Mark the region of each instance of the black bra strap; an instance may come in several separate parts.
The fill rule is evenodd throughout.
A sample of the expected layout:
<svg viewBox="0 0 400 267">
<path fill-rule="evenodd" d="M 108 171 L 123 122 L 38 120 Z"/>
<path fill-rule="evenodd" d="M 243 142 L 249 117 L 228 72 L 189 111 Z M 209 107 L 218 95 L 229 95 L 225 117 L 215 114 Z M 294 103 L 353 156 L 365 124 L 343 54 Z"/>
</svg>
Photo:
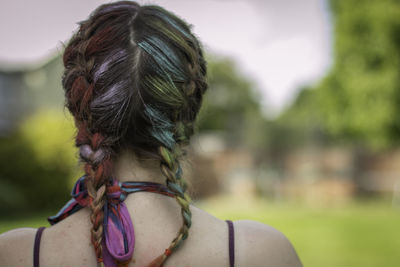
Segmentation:
<svg viewBox="0 0 400 267">
<path fill-rule="evenodd" d="M 40 248 L 41 237 L 43 232 L 45 228 L 46 227 L 40 227 L 37 231 L 35 236 L 34 245 L 34 257 L 33 261 L 34 267 L 38 267 L 40 266 L 39 262 Z"/>
<path fill-rule="evenodd" d="M 229 255 L 230 267 L 234 267 L 235 259 L 235 253 L 234 236 L 234 229 L 232 221 L 228 220 L 225 221 L 228 223 L 229 237 Z"/>
</svg>

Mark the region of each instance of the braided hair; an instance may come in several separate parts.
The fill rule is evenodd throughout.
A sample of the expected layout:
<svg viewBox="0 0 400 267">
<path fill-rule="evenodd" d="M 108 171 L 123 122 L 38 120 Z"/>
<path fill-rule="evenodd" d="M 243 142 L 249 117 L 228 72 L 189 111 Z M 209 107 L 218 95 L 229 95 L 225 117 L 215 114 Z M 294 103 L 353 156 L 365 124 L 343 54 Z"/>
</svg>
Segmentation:
<svg viewBox="0 0 400 267">
<path fill-rule="evenodd" d="M 160 161 L 161 172 L 165 177 L 167 187 L 175 193 L 177 202 L 181 207 L 182 225 L 177 235 L 165 252 L 155 259 L 149 266 L 161 266 L 165 261 L 181 244 L 188 237 L 189 229 L 191 225 L 190 198 L 186 192 L 186 185 L 179 162 L 180 157 L 184 154 L 182 147 L 187 144 L 194 130 L 194 122 L 201 105 L 203 95 L 207 88 L 206 77 L 206 63 L 204 59 L 201 44 L 191 31 L 191 26 L 170 12 L 156 5 L 141 6 L 135 2 L 121 1 L 99 6 L 87 19 L 79 23 L 79 28 L 74 34 L 65 48 L 63 59 L 65 69 L 62 81 L 66 99 L 66 106 L 74 117 L 77 129 L 76 144 L 80 151 L 80 159 L 84 162 L 91 213 L 91 239 L 98 262 L 102 262 L 103 214 L 107 188 L 114 177 L 114 163 L 121 149 L 128 147 L 140 157 L 151 157 Z"/>
</svg>

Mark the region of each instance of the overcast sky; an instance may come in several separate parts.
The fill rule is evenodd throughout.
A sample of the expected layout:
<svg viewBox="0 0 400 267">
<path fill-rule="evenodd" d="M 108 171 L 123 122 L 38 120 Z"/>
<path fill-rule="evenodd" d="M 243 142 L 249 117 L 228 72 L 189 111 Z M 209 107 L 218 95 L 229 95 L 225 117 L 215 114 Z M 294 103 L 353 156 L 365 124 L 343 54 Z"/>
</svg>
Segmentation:
<svg viewBox="0 0 400 267">
<path fill-rule="evenodd" d="M 215 52 L 233 57 L 241 71 L 252 79 L 263 97 L 262 101 L 265 111 L 276 114 L 293 100 L 300 86 L 318 81 L 327 72 L 332 60 L 331 41 L 331 22 L 326 0 L 178 0 L 142 0 L 137 2 L 158 4 L 174 12 L 194 26 L 194 31 L 204 44 L 205 48 Z M 61 49 L 61 43 L 66 41 L 76 27 L 76 22 L 85 19 L 92 10 L 100 4 L 111 1 L 91 0 L 37 0 L 33 1 L 19 0 L 0 0 L 0 64 L 33 64 L 44 60 Z"/>
</svg>

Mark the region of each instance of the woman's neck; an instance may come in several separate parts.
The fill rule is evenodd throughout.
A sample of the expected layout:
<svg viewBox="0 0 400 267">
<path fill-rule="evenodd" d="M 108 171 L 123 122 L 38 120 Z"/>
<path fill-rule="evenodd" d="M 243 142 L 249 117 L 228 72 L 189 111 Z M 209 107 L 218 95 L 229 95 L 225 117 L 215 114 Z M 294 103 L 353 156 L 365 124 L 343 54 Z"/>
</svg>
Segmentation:
<svg viewBox="0 0 400 267">
<path fill-rule="evenodd" d="M 120 182 L 127 181 L 142 181 L 159 183 L 164 184 L 165 182 L 165 176 L 161 173 L 160 166 L 160 162 L 156 160 L 151 159 L 147 160 L 138 160 L 137 156 L 133 152 L 127 151 L 123 151 L 116 162 L 115 169 L 116 173 L 116 177 Z"/>
</svg>

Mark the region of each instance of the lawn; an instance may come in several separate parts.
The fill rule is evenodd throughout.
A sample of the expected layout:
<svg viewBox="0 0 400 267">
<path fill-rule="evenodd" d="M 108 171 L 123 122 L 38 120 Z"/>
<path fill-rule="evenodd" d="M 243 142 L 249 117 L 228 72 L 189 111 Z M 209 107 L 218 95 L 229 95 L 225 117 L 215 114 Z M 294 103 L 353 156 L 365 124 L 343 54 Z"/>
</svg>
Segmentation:
<svg viewBox="0 0 400 267">
<path fill-rule="evenodd" d="M 305 267 L 371 267 L 396 267 L 400 266 L 400 210 L 392 209 L 389 203 L 384 201 L 352 202 L 345 205 L 337 205 L 329 207 L 313 207 L 291 203 L 276 203 L 263 200 L 248 200 L 220 197 L 197 203 L 197 205 L 219 218 L 236 220 L 243 219 L 256 220 L 272 226 L 284 233 L 292 242 Z M 18 227 L 37 227 L 47 224 L 44 215 L 22 219 L 0 219 L 0 233 Z"/>
<path fill-rule="evenodd" d="M 272 226 L 285 234 L 293 244 L 302 262 L 305 267 L 383 267 L 400 267 L 400 210 L 391 208 L 389 202 L 381 201 L 370 201 L 366 202 L 356 201 L 350 203 L 328 207 L 313 207 L 291 203 L 272 203 L 265 201 L 252 201 L 234 200 L 220 198 L 201 203 L 200 206 L 219 218 L 236 220 L 243 219 L 256 220 Z"/>
</svg>

